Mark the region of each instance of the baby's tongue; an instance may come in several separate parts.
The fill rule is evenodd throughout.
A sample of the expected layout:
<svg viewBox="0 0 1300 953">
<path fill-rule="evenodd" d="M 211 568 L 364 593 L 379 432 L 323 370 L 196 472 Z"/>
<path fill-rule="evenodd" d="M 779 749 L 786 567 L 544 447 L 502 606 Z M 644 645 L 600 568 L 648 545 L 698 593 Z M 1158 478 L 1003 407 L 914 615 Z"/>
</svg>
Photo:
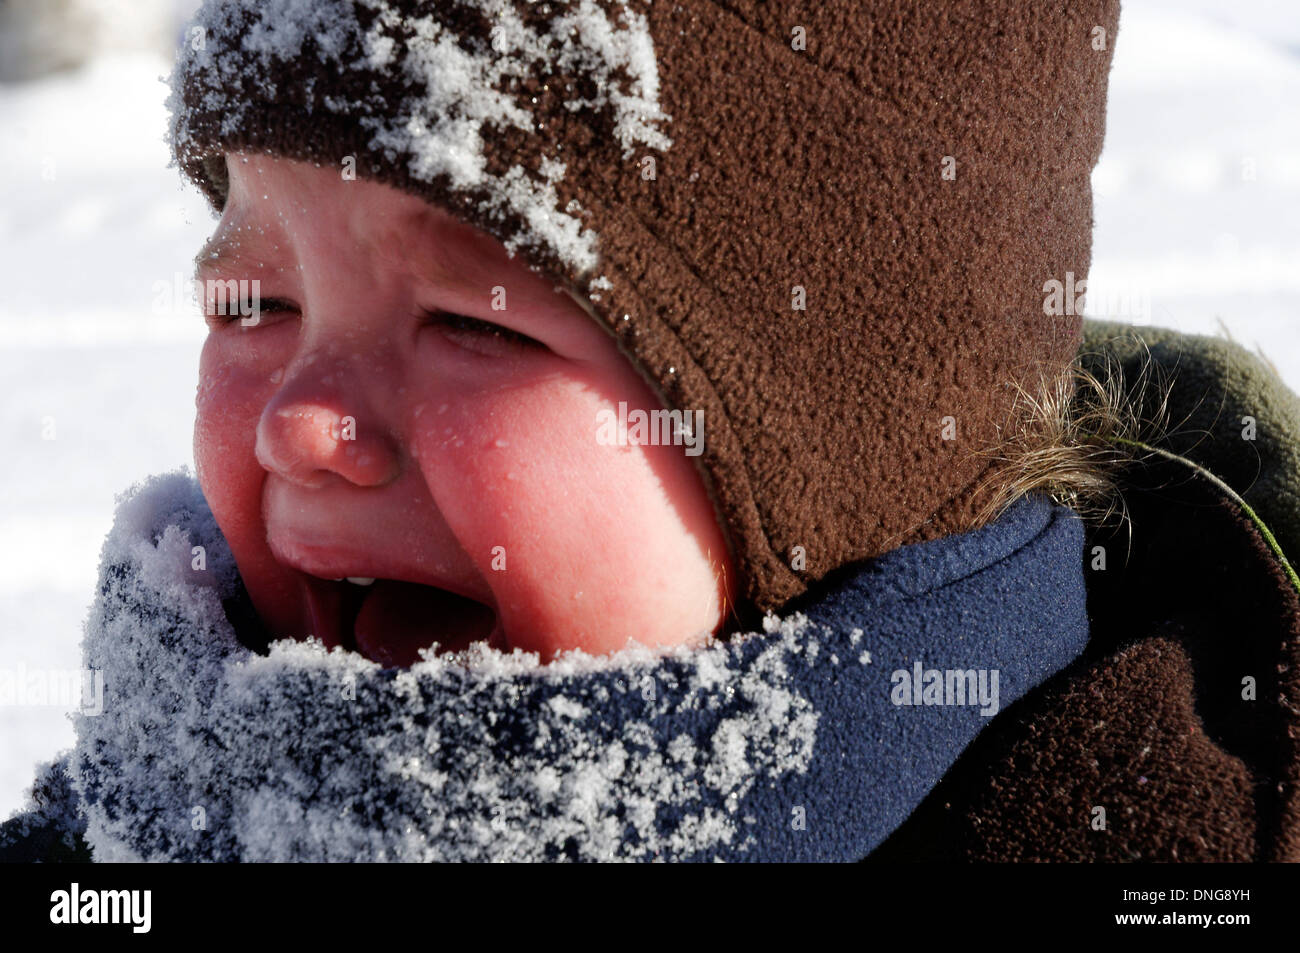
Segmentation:
<svg viewBox="0 0 1300 953">
<path fill-rule="evenodd" d="M 488 606 L 435 587 L 381 579 L 372 584 L 364 597 L 353 627 L 356 649 L 367 657 L 387 667 L 404 667 L 419 661 L 418 651 L 438 641 L 441 651 L 454 651 L 468 647 L 472 642 L 487 639 L 494 628 L 495 615 Z"/>
</svg>

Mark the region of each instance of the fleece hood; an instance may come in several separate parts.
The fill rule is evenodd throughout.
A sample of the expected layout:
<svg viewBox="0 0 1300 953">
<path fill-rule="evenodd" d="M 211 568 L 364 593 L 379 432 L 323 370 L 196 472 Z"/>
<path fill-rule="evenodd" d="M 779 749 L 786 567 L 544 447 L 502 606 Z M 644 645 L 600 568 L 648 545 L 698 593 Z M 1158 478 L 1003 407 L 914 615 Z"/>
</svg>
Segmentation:
<svg viewBox="0 0 1300 953">
<path fill-rule="evenodd" d="M 555 0 L 544 4 L 506 0 L 207 0 L 186 32 L 173 79 L 171 140 L 177 163 L 219 211 L 227 197 L 223 152 L 256 151 L 338 167 L 416 194 L 492 234 L 582 301 L 671 408 L 705 414 L 708 438 L 698 459 L 742 578 L 742 606 L 775 609 L 840 566 L 970 527 L 989 462 L 980 453 L 997 442 L 1021 384 L 1032 391 L 1071 360 L 1079 342 L 1080 316 L 1045 304 L 1049 285 L 1082 281 L 1090 265 L 1091 171 L 1102 144 L 1106 82 L 1118 17 L 1118 0 L 1025 3 L 1021 0 L 760 2 L 756 0 Z"/>
<path fill-rule="evenodd" d="M 194 479 L 184 472 L 152 479 L 124 499 L 104 549 L 99 593 L 87 623 L 84 664 L 103 680 L 98 708 L 77 713 L 75 748 L 37 787 L 42 808 L 0 830 L 0 858 L 13 840 L 56 834 L 82 838 L 95 860 L 247 861 L 612 860 L 858 860 L 901 824 L 975 736 L 1015 700 L 1077 656 L 1088 639 L 1079 522 L 1071 511 L 1042 499 L 1022 500 L 995 523 L 969 534 L 897 549 L 782 619 L 769 614 L 763 630 L 702 648 L 657 654 L 633 647 L 607 658 L 570 654 L 546 666 L 519 652 L 506 655 L 481 646 L 468 655 L 436 656 L 403 670 L 383 668 L 353 652 L 285 641 L 258 655 L 241 644 L 226 611 L 242 590 L 234 563 Z"/>
</svg>

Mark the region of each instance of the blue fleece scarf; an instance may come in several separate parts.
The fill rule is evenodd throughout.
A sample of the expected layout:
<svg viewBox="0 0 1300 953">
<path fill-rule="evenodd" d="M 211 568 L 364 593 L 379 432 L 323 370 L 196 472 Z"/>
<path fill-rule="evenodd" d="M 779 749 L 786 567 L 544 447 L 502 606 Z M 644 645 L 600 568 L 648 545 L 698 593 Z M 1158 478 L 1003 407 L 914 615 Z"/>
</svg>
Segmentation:
<svg viewBox="0 0 1300 953">
<path fill-rule="evenodd" d="M 124 501 L 105 547 L 100 592 L 87 626 L 86 665 L 104 673 L 103 712 L 76 716 L 77 742 L 67 767 L 96 860 L 858 860 L 899 826 L 995 713 L 1080 655 L 1088 638 L 1080 522 L 1071 511 L 1038 498 L 1019 501 L 993 524 L 975 532 L 900 549 L 842 576 L 758 632 L 704 648 L 657 653 L 633 647 L 608 658 L 575 654 L 541 667 L 534 657 L 483 650 L 429 660 L 404 671 L 386 670 L 354 653 L 283 641 L 261 656 L 240 645 L 221 606 L 240 586 L 232 559 L 193 478 L 184 473 L 155 478 Z"/>
</svg>

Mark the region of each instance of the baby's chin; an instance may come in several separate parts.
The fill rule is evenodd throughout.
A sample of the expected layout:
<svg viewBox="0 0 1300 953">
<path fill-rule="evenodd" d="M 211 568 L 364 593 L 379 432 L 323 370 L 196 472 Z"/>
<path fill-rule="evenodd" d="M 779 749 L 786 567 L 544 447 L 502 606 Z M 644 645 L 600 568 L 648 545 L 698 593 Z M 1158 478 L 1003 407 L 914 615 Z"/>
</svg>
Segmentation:
<svg viewBox="0 0 1300 953">
<path fill-rule="evenodd" d="M 330 580 L 291 569 L 297 578 L 300 602 L 299 613 L 308 635 L 317 638 L 328 648 L 337 646 L 354 651 L 385 667 L 407 667 L 421 660 L 421 650 L 434 649 L 440 653 L 460 651 L 480 642 L 500 651 L 508 650 L 503 627 L 495 610 L 489 605 L 436 586 L 393 579 L 355 577 Z"/>
</svg>

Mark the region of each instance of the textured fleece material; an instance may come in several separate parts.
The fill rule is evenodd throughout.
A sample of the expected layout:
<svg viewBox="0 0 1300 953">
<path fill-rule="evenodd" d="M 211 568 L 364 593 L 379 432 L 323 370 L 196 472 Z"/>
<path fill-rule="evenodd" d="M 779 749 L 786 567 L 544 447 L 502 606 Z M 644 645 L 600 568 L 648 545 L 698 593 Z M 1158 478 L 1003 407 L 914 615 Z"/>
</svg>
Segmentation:
<svg viewBox="0 0 1300 953">
<path fill-rule="evenodd" d="M 979 737 L 910 820 L 872 855 L 875 860 L 1115 861 L 1300 861 L 1300 600 L 1254 526 L 1214 488 L 1177 465 L 1155 462 L 1127 471 L 1123 487 L 1132 527 L 1090 531 L 1086 548 L 1092 637 L 1086 655 L 1046 686 L 1028 695 L 993 731 Z M 1156 380 L 1172 381 L 1168 415 L 1173 431 L 1160 442 L 1225 477 L 1268 523 L 1294 565 L 1300 565 L 1300 401 L 1265 364 L 1231 341 L 1086 321 L 1083 360 L 1094 369 L 1118 359 L 1132 385 L 1149 355 Z M 1094 568 L 1096 546 L 1106 548 L 1106 569 Z M 1161 391 L 1151 388 L 1142 401 L 1150 413 Z M 1255 419 L 1254 440 L 1245 439 L 1247 416 Z M 1095 829 L 1098 807 L 1105 810 L 1105 829 Z M 1254 697 L 1246 697 L 1246 678 L 1254 680 Z"/>
<path fill-rule="evenodd" d="M 1023 499 L 996 522 L 975 532 L 898 549 L 832 586 L 797 613 L 728 644 L 661 655 L 636 650 L 603 659 L 573 658 L 541 667 L 488 650 L 463 665 L 440 658 L 402 672 L 384 670 L 351 652 L 283 642 L 261 657 L 239 644 L 221 608 L 239 589 L 232 562 L 194 479 L 180 473 L 154 479 L 123 501 L 105 549 L 100 593 L 87 626 L 85 665 L 105 673 L 103 712 L 76 716 L 77 742 L 67 762 L 50 770 L 40 784 L 44 802 L 4 826 L 0 859 L 23 859 L 58 842 L 56 830 L 85 839 L 96 860 L 857 860 L 900 825 L 992 716 L 1080 654 L 1088 638 L 1079 520 L 1072 511 L 1040 499 Z M 926 670 L 997 670 L 986 713 L 964 690 L 945 704 L 898 705 L 897 671 L 912 675 L 915 664 Z M 191 546 L 205 545 L 209 569 L 191 571 Z M 203 808 L 204 830 L 194 830 L 194 807 Z"/>
<path fill-rule="evenodd" d="M 1153 361 L 1161 378 L 1176 380 L 1168 412 L 1172 429 L 1163 442 L 1166 448 L 1201 462 L 1236 489 L 1261 516 L 1295 563 L 1300 552 L 1300 402 L 1272 368 L 1234 342 L 1217 337 L 1192 336 L 1157 327 L 1137 329 L 1117 322 L 1087 321 L 1081 363 L 1097 372 L 1108 361 L 1117 363 L 1127 380 L 1136 382 L 1143 362 Z M 1160 391 L 1155 385 L 1142 391 L 1141 413 L 1148 418 L 1155 413 Z"/>
<path fill-rule="evenodd" d="M 1022 0 L 820 0 L 808 3 L 616 0 L 582 5 L 391 0 L 208 0 L 196 15 L 202 41 L 184 44 L 174 78 L 172 142 L 179 165 L 219 210 L 227 197 L 222 151 L 264 152 L 340 168 L 350 156 L 358 173 L 436 202 L 504 241 L 584 302 L 670 407 L 703 411 L 710 423 L 701 464 L 743 580 L 741 607 L 776 608 L 839 566 L 969 527 L 989 448 L 1012 407 L 1014 379 L 1031 388 L 1073 356 L 1079 340 L 1078 315 L 1045 316 L 1045 282 L 1087 275 L 1092 227 L 1090 173 L 1102 145 L 1106 83 L 1118 18 L 1118 0 L 1041 3 Z M 790 568 L 793 548 L 803 547 L 805 568 Z"/>
</svg>

